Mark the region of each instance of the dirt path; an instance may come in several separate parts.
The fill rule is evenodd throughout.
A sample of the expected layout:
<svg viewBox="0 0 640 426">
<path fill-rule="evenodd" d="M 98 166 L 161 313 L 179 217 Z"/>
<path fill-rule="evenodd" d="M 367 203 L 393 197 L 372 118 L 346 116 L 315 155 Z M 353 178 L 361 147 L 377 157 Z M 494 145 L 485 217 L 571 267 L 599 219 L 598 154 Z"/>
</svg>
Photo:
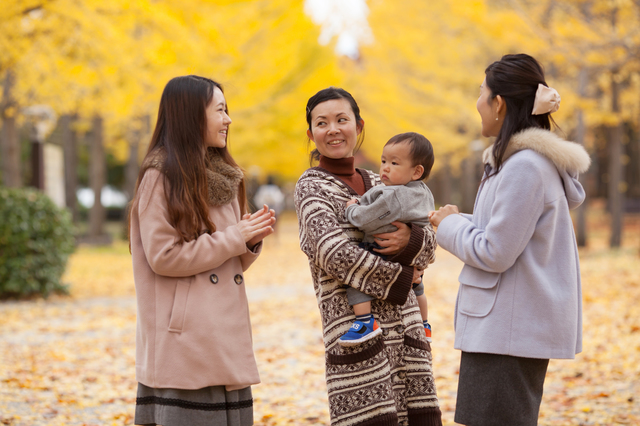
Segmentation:
<svg viewBox="0 0 640 426">
<path fill-rule="evenodd" d="M 72 284 L 72 298 L 55 297 L 48 301 L 0 303 L 0 425 L 132 425 L 136 386 L 134 372 L 136 308 L 128 253 L 124 244 L 108 249 L 81 248 L 74 256 L 65 279 Z M 574 361 L 552 361 L 546 381 L 539 425 L 595 425 L 640 424 L 640 276 L 635 255 L 625 251 L 615 253 L 594 250 L 582 254 L 585 330 L 585 351 Z M 327 425 L 328 416 L 319 315 L 305 257 L 298 248 L 295 222 L 285 220 L 280 226 L 277 240 L 268 241 L 263 254 L 247 274 L 256 355 L 263 384 L 254 387 L 256 425 Z M 434 370 L 445 424 L 453 425 L 459 352 L 453 349 L 453 311 L 461 262 L 440 250 L 437 261 L 427 273 L 427 291 L 430 307 L 430 321 L 434 329 Z"/>
</svg>

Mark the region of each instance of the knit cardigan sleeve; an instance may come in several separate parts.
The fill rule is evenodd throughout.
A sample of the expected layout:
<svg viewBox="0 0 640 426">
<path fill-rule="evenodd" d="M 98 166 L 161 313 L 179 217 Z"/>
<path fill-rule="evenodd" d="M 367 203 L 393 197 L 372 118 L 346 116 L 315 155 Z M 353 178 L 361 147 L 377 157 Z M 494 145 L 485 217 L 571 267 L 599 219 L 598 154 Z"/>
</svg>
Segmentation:
<svg viewBox="0 0 640 426">
<path fill-rule="evenodd" d="M 408 224 L 411 229 L 411 234 L 409 243 L 402 251 L 389 259 L 391 261 L 401 263 L 402 265 L 415 266 L 420 269 L 426 269 L 428 265 L 434 263 L 435 259 L 435 254 L 437 246 L 436 233 L 430 223 L 423 227 L 413 224 Z"/>
<path fill-rule="evenodd" d="M 344 196 L 346 202 L 349 198 L 347 194 L 332 192 L 317 178 L 303 176 L 296 186 L 294 197 L 299 220 L 300 244 L 302 250 L 315 265 L 323 270 L 326 274 L 343 283 L 392 304 L 404 304 L 410 291 L 414 268 L 394 262 L 387 261 L 350 243 L 350 239 L 343 228 L 353 226 L 344 221 L 340 221 L 330 200 L 334 197 Z"/>
</svg>

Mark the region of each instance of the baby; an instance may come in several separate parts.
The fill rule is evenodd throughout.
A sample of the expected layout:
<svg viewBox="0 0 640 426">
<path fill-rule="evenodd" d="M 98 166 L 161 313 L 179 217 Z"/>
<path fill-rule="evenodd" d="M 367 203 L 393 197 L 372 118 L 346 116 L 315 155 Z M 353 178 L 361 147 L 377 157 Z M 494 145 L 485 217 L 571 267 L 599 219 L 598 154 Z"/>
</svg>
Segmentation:
<svg viewBox="0 0 640 426">
<path fill-rule="evenodd" d="M 425 226 L 429 223 L 428 213 L 434 209 L 434 201 L 430 190 L 424 182 L 428 177 L 434 162 L 433 148 L 428 139 L 417 133 L 410 132 L 394 136 L 384 146 L 381 158 L 380 178 L 384 186 L 376 186 L 367 191 L 359 200 L 354 198 L 348 202 L 345 214 L 347 220 L 365 233 L 361 247 L 384 258 L 381 254 L 376 253 L 375 249 L 382 249 L 374 240 L 373 235 L 398 230 L 390 223 L 397 221 L 414 224 L 418 226 Z M 371 339 L 382 332 L 371 312 L 371 302 L 374 298 L 352 287 L 347 287 L 348 303 L 353 306 L 356 319 L 347 333 L 338 340 L 341 346 L 353 346 Z M 421 279 L 417 278 L 414 282 L 413 289 L 419 305 L 427 340 L 431 343 L 431 327 L 428 322 L 428 314 L 427 301 Z"/>
</svg>

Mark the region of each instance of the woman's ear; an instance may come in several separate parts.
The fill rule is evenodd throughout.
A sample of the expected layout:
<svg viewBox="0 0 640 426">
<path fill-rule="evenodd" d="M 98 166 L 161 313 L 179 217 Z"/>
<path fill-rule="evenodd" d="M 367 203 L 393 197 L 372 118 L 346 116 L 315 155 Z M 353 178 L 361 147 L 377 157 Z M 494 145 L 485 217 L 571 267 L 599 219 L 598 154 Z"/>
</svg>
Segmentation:
<svg viewBox="0 0 640 426">
<path fill-rule="evenodd" d="M 502 115 L 506 114 L 506 103 L 502 97 L 501 95 L 497 95 L 494 99 L 496 102 L 496 112 L 498 115 Z"/>
<path fill-rule="evenodd" d="M 362 118 L 357 124 L 356 129 L 357 127 L 357 135 L 360 135 L 364 127 L 365 122 Z"/>
<path fill-rule="evenodd" d="M 307 135 L 309 139 L 315 143 L 315 140 L 314 140 L 312 131 L 309 128 L 307 131 Z"/>
</svg>

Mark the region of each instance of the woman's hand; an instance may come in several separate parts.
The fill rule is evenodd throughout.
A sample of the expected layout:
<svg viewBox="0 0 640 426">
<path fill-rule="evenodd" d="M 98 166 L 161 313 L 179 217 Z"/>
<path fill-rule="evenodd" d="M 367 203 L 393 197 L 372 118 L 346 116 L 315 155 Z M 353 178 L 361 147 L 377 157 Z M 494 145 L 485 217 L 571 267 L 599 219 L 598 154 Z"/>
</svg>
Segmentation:
<svg viewBox="0 0 640 426">
<path fill-rule="evenodd" d="M 431 225 L 437 227 L 441 222 L 444 218 L 452 214 L 459 214 L 459 210 L 457 206 L 448 204 L 439 209 L 438 211 L 433 211 L 429 213 L 429 218 Z"/>
<path fill-rule="evenodd" d="M 400 252 L 408 245 L 411 234 L 411 229 L 405 223 L 399 222 L 393 222 L 391 223 L 399 229 L 393 232 L 374 235 L 375 241 L 384 249 L 374 249 L 375 252 L 385 255 L 394 255 Z"/>
<path fill-rule="evenodd" d="M 263 208 L 252 214 L 245 214 L 240 222 L 236 225 L 243 237 L 249 249 L 251 249 L 266 237 L 274 232 L 272 225 L 276 223 L 275 211 L 269 209 L 267 205 L 264 205 Z"/>
</svg>

